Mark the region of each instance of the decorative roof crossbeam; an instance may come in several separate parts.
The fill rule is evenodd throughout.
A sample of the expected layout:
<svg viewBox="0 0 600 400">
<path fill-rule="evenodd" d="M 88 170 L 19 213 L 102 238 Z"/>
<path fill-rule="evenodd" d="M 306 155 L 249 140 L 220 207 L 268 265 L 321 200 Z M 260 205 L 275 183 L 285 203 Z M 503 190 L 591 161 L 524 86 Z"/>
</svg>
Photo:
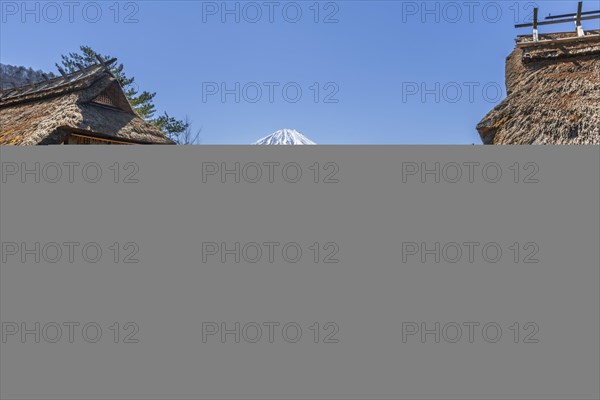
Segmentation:
<svg viewBox="0 0 600 400">
<path fill-rule="evenodd" d="M 514 26 L 517 28 L 533 27 L 533 42 L 539 42 L 539 34 L 538 27 L 542 25 L 560 24 L 564 23 L 575 22 L 577 37 L 581 38 L 585 37 L 585 32 L 582 25 L 582 21 L 587 20 L 600 19 L 600 10 L 583 12 L 583 1 L 578 2 L 578 9 L 577 13 L 552 16 L 545 17 L 545 21 L 540 22 L 538 19 L 538 8 L 534 9 L 533 23 L 518 24 Z"/>
</svg>

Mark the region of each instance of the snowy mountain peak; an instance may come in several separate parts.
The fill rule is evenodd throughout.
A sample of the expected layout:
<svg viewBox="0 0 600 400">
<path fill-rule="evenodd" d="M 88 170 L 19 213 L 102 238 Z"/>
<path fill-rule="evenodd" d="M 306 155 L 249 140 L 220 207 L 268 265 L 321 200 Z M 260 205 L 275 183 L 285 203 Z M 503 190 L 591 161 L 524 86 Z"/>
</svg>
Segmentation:
<svg viewBox="0 0 600 400">
<path fill-rule="evenodd" d="M 256 145 L 315 145 L 315 143 L 309 139 L 299 132 L 294 129 L 283 129 L 277 131 L 270 135 L 261 139 L 254 143 Z"/>
</svg>

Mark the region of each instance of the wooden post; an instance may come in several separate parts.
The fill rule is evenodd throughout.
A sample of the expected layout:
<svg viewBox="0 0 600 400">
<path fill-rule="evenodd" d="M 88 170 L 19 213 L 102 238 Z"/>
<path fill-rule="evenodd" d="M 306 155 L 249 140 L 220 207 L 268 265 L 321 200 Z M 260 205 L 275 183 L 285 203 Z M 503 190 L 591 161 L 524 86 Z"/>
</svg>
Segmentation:
<svg viewBox="0 0 600 400">
<path fill-rule="evenodd" d="M 581 23 L 582 13 L 583 1 L 578 2 L 578 9 L 575 22 L 576 24 L 576 28 L 578 36 L 578 37 L 582 37 L 586 36 Z"/>
<path fill-rule="evenodd" d="M 534 42 L 538 42 L 539 40 L 538 21 L 538 7 L 534 8 L 534 14 L 533 19 L 534 17 L 533 24 L 533 40 Z"/>
</svg>

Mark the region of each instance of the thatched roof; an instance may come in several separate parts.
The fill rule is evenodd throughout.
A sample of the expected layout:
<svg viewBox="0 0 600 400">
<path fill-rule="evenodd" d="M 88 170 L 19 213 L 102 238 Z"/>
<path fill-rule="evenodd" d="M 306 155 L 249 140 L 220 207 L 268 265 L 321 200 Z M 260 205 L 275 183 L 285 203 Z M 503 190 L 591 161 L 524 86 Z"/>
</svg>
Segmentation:
<svg viewBox="0 0 600 400">
<path fill-rule="evenodd" d="M 62 143 L 66 136 L 71 133 L 76 133 L 91 137 L 103 138 L 128 143 L 151 144 L 173 144 L 161 131 L 138 116 L 132 108 L 116 78 L 112 75 L 106 65 L 97 64 L 69 75 L 22 87 L 0 91 L 0 145 L 23 145 L 56 144 Z"/>
<path fill-rule="evenodd" d="M 585 37 L 579 38 L 572 32 L 541 35 L 538 42 L 534 42 L 531 35 L 518 37 L 516 49 L 508 56 L 506 64 L 506 77 L 507 97 L 497 106 L 476 126 L 484 144 L 600 144 L 600 31 L 588 31 Z"/>
</svg>

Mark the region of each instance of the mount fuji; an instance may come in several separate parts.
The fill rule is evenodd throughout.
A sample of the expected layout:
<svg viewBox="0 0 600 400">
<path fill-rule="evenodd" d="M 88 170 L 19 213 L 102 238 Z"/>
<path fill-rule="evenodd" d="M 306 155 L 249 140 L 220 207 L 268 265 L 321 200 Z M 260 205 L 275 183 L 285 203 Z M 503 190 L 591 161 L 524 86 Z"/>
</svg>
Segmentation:
<svg viewBox="0 0 600 400">
<path fill-rule="evenodd" d="M 283 129 L 275 132 L 270 135 L 263 138 L 254 143 L 256 145 L 315 145 L 316 143 L 312 141 L 302 134 L 294 129 Z"/>
</svg>

